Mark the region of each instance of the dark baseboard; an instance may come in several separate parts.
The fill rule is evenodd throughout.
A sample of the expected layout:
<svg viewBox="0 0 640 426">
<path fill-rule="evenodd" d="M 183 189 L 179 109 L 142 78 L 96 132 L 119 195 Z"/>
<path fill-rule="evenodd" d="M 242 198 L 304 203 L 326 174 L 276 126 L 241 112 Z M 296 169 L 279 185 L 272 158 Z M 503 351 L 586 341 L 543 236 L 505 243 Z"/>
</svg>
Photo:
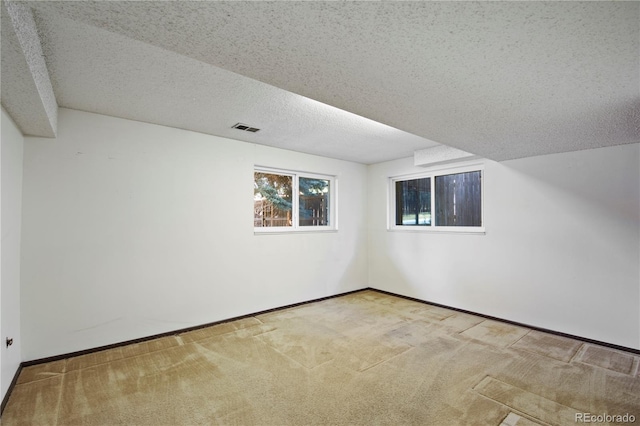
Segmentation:
<svg viewBox="0 0 640 426">
<path fill-rule="evenodd" d="M 102 351 L 132 344 L 139 343 L 164 337 L 177 335 L 183 333 L 217 325 L 255 316 L 330 299 L 369 290 L 421 303 L 444 308 L 501 322 L 577 340 L 635 354 L 640 354 L 640 350 L 636 349 L 565 333 L 505 319 L 479 313 L 411 297 L 383 290 L 368 287 L 360 289 L 325 297 L 292 304 L 244 315 L 204 324 L 121 342 L 74 352 L 34 360 L 26 361 L 21 363 L 2 402 L 0 409 L 1 416 L 23 367 L 32 366 Z"/>
<path fill-rule="evenodd" d="M 347 292 L 325 297 L 292 304 L 226 319 L 190 327 L 153 335 L 121 342 L 88 349 L 29 361 L 25 361 L 20 365 L 26 367 L 46 363 L 97 352 L 156 339 L 164 337 L 177 335 L 183 333 L 213 326 L 255 316 L 321 301 L 339 297 L 368 290 L 371 288 L 364 288 Z"/>
<path fill-rule="evenodd" d="M 172 331 L 102 346 L 74 352 L 23 362 L 20 367 L 24 367 L 56 361 L 77 356 L 89 354 L 132 344 L 139 343 L 164 337 L 177 335 L 183 333 L 238 320 L 294 307 L 317 302 L 369 290 L 393 296 L 399 297 L 421 303 L 444 308 L 485 318 L 556 335 L 636 354 L 640 354 L 640 350 L 636 349 L 565 333 L 505 319 L 432 302 L 378 289 L 368 287 L 366 288 L 352 291 L 283 306 L 235 317 L 213 322 Z"/>
<path fill-rule="evenodd" d="M 557 331 L 518 322 L 479 313 L 432 302 L 378 289 L 372 288 L 368 288 L 370 290 L 389 295 L 394 296 L 421 303 L 448 309 L 485 318 L 517 326 L 524 327 L 543 332 L 580 341 L 635 354 L 640 354 L 640 350 L 610 343 L 591 339 L 580 336 L 573 335 Z"/>
<path fill-rule="evenodd" d="M 22 362 L 19 366 L 5 395 L 0 406 L 0 418 L 8 402 L 10 396 L 16 384 L 20 374 L 23 367 L 23 366 Z"/>
</svg>

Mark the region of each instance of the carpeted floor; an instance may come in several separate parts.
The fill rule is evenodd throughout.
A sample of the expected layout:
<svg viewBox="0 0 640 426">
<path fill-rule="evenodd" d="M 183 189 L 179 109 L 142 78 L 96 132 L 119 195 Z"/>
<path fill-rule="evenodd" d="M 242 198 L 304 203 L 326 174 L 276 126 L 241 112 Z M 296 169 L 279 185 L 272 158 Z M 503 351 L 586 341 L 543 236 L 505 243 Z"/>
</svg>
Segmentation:
<svg viewBox="0 0 640 426">
<path fill-rule="evenodd" d="M 2 417 L 2 425 L 206 425 L 225 424 L 248 425 L 520 425 L 574 425 L 581 415 L 631 415 L 640 423 L 640 389 L 639 356 L 420 303 L 369 290 L 146 342 L 23 369 Z"/>
</svg>

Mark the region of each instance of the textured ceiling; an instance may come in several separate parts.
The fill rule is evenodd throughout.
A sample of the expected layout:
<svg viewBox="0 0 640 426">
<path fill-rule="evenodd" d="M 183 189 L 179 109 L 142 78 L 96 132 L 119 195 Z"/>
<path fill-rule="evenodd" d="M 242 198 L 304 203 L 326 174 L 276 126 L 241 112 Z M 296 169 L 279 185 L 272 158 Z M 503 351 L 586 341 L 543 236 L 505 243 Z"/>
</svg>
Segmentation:
<svg viewBox="0 0 640 426">
<path fill-rule="evenodd" d="M 58 105 L 156 123 L 366 163 L 402 157 L 438 142 L 492 159 L 500 160 L 628 143 L 640 142 L 640 2 L 198 2 L 128 1 L 72 2 L 31 2 Z M 228 127 L 239 121 L 264 129 L 256 134 L 240 136 Z M 405 131 L 397 130 L 336 111 L 325 103 Z"/>
<path fill-rule="evenodd" d="M 2 2 L 1 9 L 1 36 L 2 44 L 1 48 L 2 102 L 15 122 L 22 128 L 27 128 L 38 135 L 48 137 L 54 137 L 57 129 L 57 111 L 58 107 L 43 54 L 37 28 L 32 14 L 28 7 L 20 4 Z"/>
<path fill-rule="evenodd" d="M 44 35 L 44 46 L 58 102 L 61 106 L 180 128 L 288 149 L 365 163 L 373 163 L 393 158 L 411 156 L 415 150 L 437 144 L 423 138 L 381 124 L 217 67 L 120 35 L 65 19 L 51 17 L 46 20 L 38 18 L 39 27 Z M 256 133 L 243 132 L 230 127 L 239 122 L 262 129 Z"/>
</svg>

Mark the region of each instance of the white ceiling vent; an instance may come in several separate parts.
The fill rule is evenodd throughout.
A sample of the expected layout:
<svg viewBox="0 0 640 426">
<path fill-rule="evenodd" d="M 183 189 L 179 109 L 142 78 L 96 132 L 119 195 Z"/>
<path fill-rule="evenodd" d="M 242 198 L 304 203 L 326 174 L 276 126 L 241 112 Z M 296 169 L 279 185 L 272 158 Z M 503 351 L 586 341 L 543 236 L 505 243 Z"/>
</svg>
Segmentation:
<svg viewBox="0 0 640 426">
<path fill-rule="evenodd" d="M 236 124 L 231 127 L 233 128 L 254 133 L 258 132 L 260 129 L 253 127 L 247 125 L 242 123 L 236 123 Z"/>
</svg>

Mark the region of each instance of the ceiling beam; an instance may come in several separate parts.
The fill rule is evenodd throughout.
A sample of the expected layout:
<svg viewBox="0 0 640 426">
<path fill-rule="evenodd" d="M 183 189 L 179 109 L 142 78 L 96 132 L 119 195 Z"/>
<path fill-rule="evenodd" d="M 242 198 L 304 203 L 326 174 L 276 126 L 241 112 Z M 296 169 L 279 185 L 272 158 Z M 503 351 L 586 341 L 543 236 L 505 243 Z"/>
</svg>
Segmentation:
<svg viewBox="0 0 640 426">
<path fill-rule="evenodd" d="M 43 54 L 39 36 L 31 9 L 24 4 L 7 1 L 2 1 L 1 12 L 2 61 L 1 68 L 2 76 L 1 99 L 2 105 L 25 135 L 45 137 L 55 137 L 57 132 L 57 119 L 58 107 Z"/>
<path fill-rule="evenodd" d="M 465 160 L 470 160 L 480 158 L 474 154 L 470 153 L 452 147 L 442 145 L 414 151 L 414 165 L 427 167 L 430 166 L 450 163 Z"/>
</svg>

